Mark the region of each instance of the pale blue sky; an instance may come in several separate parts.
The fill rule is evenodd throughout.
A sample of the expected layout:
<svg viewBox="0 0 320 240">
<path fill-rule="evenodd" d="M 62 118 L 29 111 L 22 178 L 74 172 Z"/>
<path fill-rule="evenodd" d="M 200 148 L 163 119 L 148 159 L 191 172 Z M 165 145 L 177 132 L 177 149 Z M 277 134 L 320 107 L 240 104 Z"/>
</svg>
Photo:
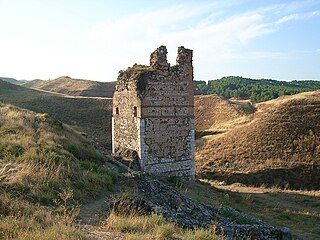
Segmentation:
<svg viewBox="0 0 320 240">
<path fill-rule="evenodd" d="M 169 62 L 174 65 L 178 46 L 184 46 L 194 50 L 194 77 L 198 80 L 208 80 L 233 75 L 255 78 L 271 78 L 283 80 L 300 79 L 320 79 L 320 0 L 276 1 L 271 0 L 185 1 L 160 0 L 156 1 L 58 0 L 0 0 L 0 76 L 21 79 L 51 79 L 64 75 L 72 77 L 103 81 L 116 80 L 118 71 L 136 63 L 148 64 L 150 53 L 160 45 L 167 45 Z"/>
</svg>

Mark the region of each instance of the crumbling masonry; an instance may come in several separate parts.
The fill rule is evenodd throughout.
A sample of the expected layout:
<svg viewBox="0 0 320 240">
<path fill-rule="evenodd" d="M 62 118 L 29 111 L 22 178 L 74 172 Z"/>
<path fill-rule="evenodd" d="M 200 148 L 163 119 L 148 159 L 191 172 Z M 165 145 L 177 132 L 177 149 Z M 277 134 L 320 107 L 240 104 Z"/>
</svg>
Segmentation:
<svg viewBox="0 0 320 240">
<path fill-rule="evenodd" d="M 195 173 L 194 162 L 194 116 L 193 83 L 192 51 L 183 47 L 179 47 L 176 65 L 172 66 L 167 62 L 167 50 L 165 46 L 161 46 L 151 54 L 150 61 L 150 66 L 136 65 L 130 67 L 125 71 L 120 71 L 116 88 L 113 99 L 112 138 L 113 142 L 112 147 L 113 154 L 125 158 L 138 159 L 142 171 L 156 175 L 173 176 L 181 176 L 193 179 Z"/>
</svg>

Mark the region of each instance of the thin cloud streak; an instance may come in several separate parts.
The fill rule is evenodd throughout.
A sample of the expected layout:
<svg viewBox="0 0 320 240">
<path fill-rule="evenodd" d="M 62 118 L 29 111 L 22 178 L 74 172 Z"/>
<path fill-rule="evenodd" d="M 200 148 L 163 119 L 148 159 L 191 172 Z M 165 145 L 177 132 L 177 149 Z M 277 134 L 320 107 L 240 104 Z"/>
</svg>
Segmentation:
<svg viewBox="0 0 320 240">
<path fill-rule="evenodd" d="M 314 12 L 301 13 L 291 14 L 283 17 L 276 22 L 276 24 L 283 24 L 290 21 L 295 20 L 301 20 L 308 19 L 313 17 L 318 16 L 320 15 L 320 11 L 312 11 Z"/>
</svg>

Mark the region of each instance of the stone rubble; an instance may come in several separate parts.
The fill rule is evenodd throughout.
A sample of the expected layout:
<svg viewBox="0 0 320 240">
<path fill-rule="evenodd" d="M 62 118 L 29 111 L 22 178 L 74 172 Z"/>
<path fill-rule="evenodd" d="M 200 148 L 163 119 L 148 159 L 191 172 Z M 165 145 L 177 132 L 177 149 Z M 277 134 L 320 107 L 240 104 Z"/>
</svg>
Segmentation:
<svg viewBox="0 0 320 240">
<path fill-rule="evenodd" d="M 242 219 L 245 219 L 253 224 L 242 224 L 221 215 L 221 209 L 216 208 L 193 200 L 191 198 L 179 193 L 173 188 L 162 182 L 145 174 L 135 174 L 129 181 L 137 182 L 137 197 L 143 208 L 151 212 L 162 214 L 167 220 L 175 222 L 179 226 L 187 228 L 194 228 L 198 227 L 209 228 L 214 226 L 218 235 L 222 235 L 226 237 L 226 239 L 245 239 L 288 240 L 292 239 L 291 231 L 286 228 L 280 229 L 272 226 L 258 219 L 230 208 L 223 209 Z"/>
</svg>

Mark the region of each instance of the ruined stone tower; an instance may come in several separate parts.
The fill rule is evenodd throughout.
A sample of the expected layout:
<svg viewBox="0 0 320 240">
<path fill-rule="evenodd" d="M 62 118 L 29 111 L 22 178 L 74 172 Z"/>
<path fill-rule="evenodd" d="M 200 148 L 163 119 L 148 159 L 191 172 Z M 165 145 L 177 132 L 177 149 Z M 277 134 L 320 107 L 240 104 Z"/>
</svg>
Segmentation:
<svg viewBox="0 0 320 240">
<path fill-rule="evenodd" d="M 172 66 L 167 62 L 167 50 L 165 46 L 161 46 L 150 55 L 150 66 L 136 65 L 130 67 L 125 71 L 120 71 L 116 88 L 113 99 L 112 138 L 113 142 L 112 147 L 113 154 L 125 158 L 137 158 L 142 171 L 158 175 L 173 176 L 181 176 L 189 178 L 194 178 L 195 171 L 194 166 L 194 115 L 193 82 L 192 50 L 179 47 L 176 61 L 176 65 Z"/>
</svg>

